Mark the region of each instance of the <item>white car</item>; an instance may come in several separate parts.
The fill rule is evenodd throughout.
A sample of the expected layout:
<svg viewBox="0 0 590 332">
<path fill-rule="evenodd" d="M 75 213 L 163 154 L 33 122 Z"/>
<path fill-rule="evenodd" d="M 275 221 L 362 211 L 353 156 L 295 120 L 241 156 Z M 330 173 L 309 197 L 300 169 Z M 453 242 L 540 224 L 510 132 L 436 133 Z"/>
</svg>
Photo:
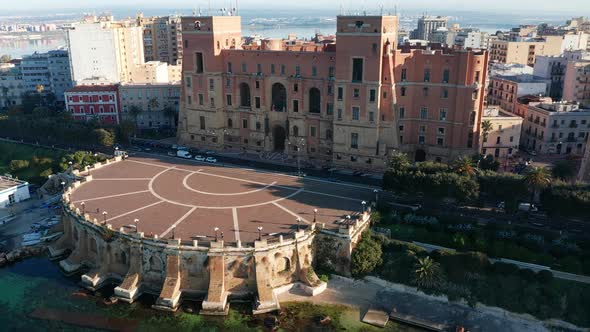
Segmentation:
<svg viewBox="0 0 590 332">
<path fill-rule="evenodd" d="M 212 163 L 217 163 L 217 159 L 213 157 L 208 157 L 204 160 L 207 162 Z"/>
<path fill-rule="evenodd" d="M 207 159 L 205 157 L 198 155 L 193 158 L 197 161 L 203 162 Z"/>
<path fill-rule="evenodd" d="M 188 151 L 180 150 L 178 152 L 177 150 L 176 156 L 182 158 L 188 159 L 192 159 L 192 158 L 191 154 Z"/>
</svg>

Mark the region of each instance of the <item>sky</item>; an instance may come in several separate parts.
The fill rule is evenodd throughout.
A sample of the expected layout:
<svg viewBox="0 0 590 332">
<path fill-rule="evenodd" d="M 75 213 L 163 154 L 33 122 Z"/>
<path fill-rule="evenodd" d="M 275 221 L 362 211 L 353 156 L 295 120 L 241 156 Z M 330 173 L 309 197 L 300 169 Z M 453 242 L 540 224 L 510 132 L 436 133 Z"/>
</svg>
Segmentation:
<svg viewBox="0 0 590 332">
<path fill-rule="evenodd" d="M 382 3 L 386 10 L 396 4 L 401 11 L 420 11 L 427 10 L 431 12 L 438 10 L 450 11 L 455 10 L 486 12 L 508 12 L 521 11 L 523 15 L 535 13 L 565 13 L 581 15 L 590 15 L 589 0 L 496 0 L 492 1 L 488 0 L 383 0 L 293 0 L 289 2 L 285 1 L 261 0 L 237 0 L 240 9 L 249 10 L 262 8 L 267 10 L 276 9 L 312 9 L 330 10 L 339 13 L 341 6 L 347 11 L 362 11 L 364 7 L 369 11 L 376 11 Z M 5 13 L 47 10 L 54 11 L 69 9 L 84 10 L 89 9 L 114 9 L 123 7 L 140 9 L 157 8 L 188 9 L 197 7 L 208 8 L 210 2 L 213 9 L 230 6 L 230 2 L 235 4 L 236 0 L 18 0 L 3 0 L 2 9 Z"/>
</svg>

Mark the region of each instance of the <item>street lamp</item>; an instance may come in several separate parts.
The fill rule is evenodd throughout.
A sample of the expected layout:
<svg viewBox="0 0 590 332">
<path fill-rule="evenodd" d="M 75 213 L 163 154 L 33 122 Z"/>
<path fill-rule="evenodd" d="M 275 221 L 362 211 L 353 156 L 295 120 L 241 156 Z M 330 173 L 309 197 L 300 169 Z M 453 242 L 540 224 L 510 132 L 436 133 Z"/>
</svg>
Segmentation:
<svg viewBox="0 0 590 332">
<path fill-rule="evenodd" d="M 176 226 L 172 226 L 172 239 L 175 239 L 175 232 Z"/>
<path fill-rule="evenodd" d="M 61 182 L 62 190 L 63 191 L 65 191 L 65 184 L 67 184 L 63 181 Z"/>
<path fill-rule="evenodd" d="M 134 219 L 135 229 L 136 229 L 136 233 L 139 233 L 138 228 L 139 219 L 135 218 L 137 219 Z"/>
<path fill-rule="evenodd" d="M 259 235 L 259 236 L 258 240 L 261 241 L 262 237 L 261 233 L 263 229 L 263 228 L 264 227 L 260 226 L 258 227 L 257 227 Z"/>
<path fill-rule="evenodd" d="M 85 206 L 86 206 L 85 202 L 81 202 L 82 211 L 82 215 L 85 215 Z"/>
<path fill-rule="evenodd" d="M 378 189 L 374 189 L 373 192 L 375 195 L 375 204 L 379 203 L 378 202 L 378 195 L 379 191 Z"/>
<path fill-rule="evenodd" d="M 217 227 L 214 228 L 215 236 L 215 241 L 218 241 L 218 234 L 219 228 Z"/>
<path fill-rule="evenodd" d="M 300 229 L 300 226 L 301 218 L 298 217 L 296 221 L 297 221 L 297 230 L 299 233 Z"/>
<path fill-rule="evenodd" d="M 316 223 L 316 218 L 318 210 L 316 207 L 313 211 L 314 213 L 314 217 L 313 222 Z"/>
<path fill-rule="evenodd" d="M 365 201 L 363 201 L 361 202 L 362 206 L 362 211 L 360 212 L 364 213 L 365 211 L 367 202 Z"/>
<path fill-rule="evenodd" d="M 102 212 L 104 220 L 104 224 L 106 224 L 107 220 L 107 213 L 108 215 L 107 211 L 104 211 Z"/>
</svg>

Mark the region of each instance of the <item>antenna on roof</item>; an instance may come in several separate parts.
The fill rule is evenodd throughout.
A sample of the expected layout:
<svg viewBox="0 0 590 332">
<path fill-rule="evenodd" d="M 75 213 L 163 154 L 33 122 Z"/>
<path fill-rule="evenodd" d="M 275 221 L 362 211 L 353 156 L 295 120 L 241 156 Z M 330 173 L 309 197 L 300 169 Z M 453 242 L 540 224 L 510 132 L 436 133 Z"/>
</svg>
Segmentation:
<svg viewBox="0 0 590 332">
<path fill-rule="evenodd" d="M 383 16 L 383 11 L 384 7 L 383 4 L 380 4 L 380 15 Z"/>
</svg>

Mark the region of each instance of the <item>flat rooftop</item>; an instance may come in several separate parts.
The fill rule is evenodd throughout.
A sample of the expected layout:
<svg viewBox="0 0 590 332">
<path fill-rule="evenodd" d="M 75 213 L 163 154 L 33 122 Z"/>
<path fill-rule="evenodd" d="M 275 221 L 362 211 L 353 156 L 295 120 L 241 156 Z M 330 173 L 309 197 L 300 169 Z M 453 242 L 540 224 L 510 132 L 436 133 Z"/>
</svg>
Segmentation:
<svg viewBox="0 0 590 332">
<path fill-rule="evenodd" d="M 317 223 L 324 223 L 326 228 L 337 231 L 346 221 L 346 215 L 358 215 L 363 207 L 361 202 L 374 200 L 374 188 L 355 184 L 336 183 L 314 178 L 300 178 L 288 175 L 241 168 L 235 168 L 165 157 L 134 157 L 91 171 L 94 180 L 83 184 L 73 192 L 70 198 L 75 206 L 99 221 L 104 221 L 103 212 L 107 211 L 106 220 L 114 229 L 127 228 L 130 233 L 134 231 L 134 219 L 139 219 L 138 227 L 146 236 L 157 235 L 161 238 L 180 238 L 184 241 L 197 240 L 212 241 L 215 237 L 215 227 L 219 228 L 219 236 L 223 235 L 226 242 L 252 243 L 258 238 L 258 227 L 262 227 L 262 237 L 266 238 L 295 232 L 297 228 L 297 218 L 301 219 L 300 226 L 303 230 L 314 222 L 314 209 L 318 210 L 315 216 Z"/>
<path fill-rule="evenodd" d="M 24 181 L 3 176 L 0 176 L 0 192 L 27 183 Z"/>
</svg>

